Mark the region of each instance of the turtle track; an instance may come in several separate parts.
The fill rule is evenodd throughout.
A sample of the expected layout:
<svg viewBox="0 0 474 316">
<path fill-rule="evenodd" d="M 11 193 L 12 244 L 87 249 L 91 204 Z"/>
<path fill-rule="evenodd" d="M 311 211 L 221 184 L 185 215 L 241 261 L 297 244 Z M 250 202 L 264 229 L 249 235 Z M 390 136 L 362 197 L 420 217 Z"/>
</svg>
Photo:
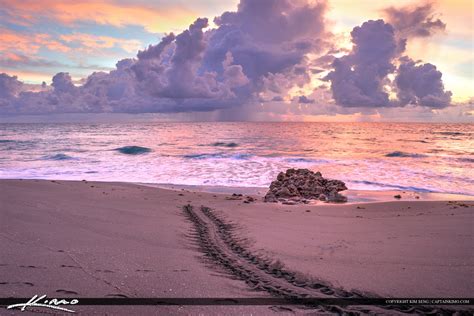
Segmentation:
<svg viewBox="0 0 474 316">
<path fill-rule="evenodd" d="M 233 276 L 244 281 L 254 290 L 264 291 L 275 297 L 285 298 L 290 301 L 307 298 L 351 298 L 378 297 L 373 294 L 356 291 L 348 291 L 332 286 L 325 282 L 309 278 L 299 273 L 288 270 L 282 264 L 260 256 L 249 251 L 241 240 L 235 237 L 234 232 L 235 226 L 225 222 L 208 207 L 201 206 L 198 212 L 190 204 L 183 206 L 184 214 L 193 225 L 194 231 L 191 235 L 192 239 L 196 242 L 200 249 L 211 262 L 225 270 Z M 472 315 L 463 311 L 427 306 L 415 305 L 351 306 L 346 307 L 330 305 L 310 305 L 308 306 L 321 312 L 342 315 L 358 315 L 369 314 L 373 315 L 392 314 L 454 315 Z"/>
</svg>

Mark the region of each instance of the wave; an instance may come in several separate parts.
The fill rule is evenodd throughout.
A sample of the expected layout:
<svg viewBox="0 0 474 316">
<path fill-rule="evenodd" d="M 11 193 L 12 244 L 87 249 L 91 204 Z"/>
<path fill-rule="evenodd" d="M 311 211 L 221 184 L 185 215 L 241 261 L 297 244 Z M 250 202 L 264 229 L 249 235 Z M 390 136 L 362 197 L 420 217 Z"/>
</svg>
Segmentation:
<svg viewBox="0 0 474 316">
<path fill-rule="evenodd" d="M 458 158 L 457 160 L 461 162 L 474 163 L 474 158 Z"/>
<path fill-rule="evenodd" d="M 294 163 L 325 163 L 329 162 L 329 161 L 322 159 L 312 159 L 296 157 L 294 158 L 285 158 L 284 160 L 285 162 Z"/>
<path fill-rule="evenodd" d="M 422 140 L 417 140 L 397 139 L 397 141 L 410 142 L 426 143 L 430 143 L 428 141 Z"/>
<path fill-rule="evenodd" d="M 253 156 L 253 155 L 245 153 L 230 154 L 220 153 L 205 153 L 203 154 L 192 154 L 184 155 L 183 158 L 190 159 L 200 159 L 198 160 L 205 159 L 217 159 L 228 158 L 238 160 L 246 160 Z"/>
<path fill-rule="evenodd" d="M 248 153 L 234 153 L 232 154 L 221 152 L 217 153 L 212 153 L 192 154 L 188 154 L 181 157 L 188 159 L 195 159 L 199 160 L 208 159 L 228 159 L 243 160 L 247 160 L 256 156 Z M 328 163 L 328 160 L 320 159 L 314 159 L 299 157 L 290 157 L 284 158 L 275 154 L 272 155 L 263 156 L 270 159 L 276 159 L 288 163 L 306 163 L 317 164 Z"/>
<path fill-rule="evenodd" d="M 71 160 L 75 159 L 75 158 L 62 153 L 60 153 L 53 155 L 45 156 L 41 159 L 46 160 L 55 160 L 59 161 L 64 160 Z"/>
<path fill-rule="evenodd" d="M 438 132 L 435 134 L 446 135 L 453 136 L 457 136 L 466 135 L 466 133 L 458 132 Z"/>
<path fill-rule="evenodd" d="M 411 191 L 423 193 L 435 193 L 439 191 L 428 190 L 430 189 L 411 186 L 405 186 L 393 184 L 389 184 L 377 182 L 362 180 L 353 180 L 351 181 L 347 181 L 350 182 L 360 184 L 371 185 L 389 189 L 403 190 L 407 191 Z"/>
<path fill-rule="evenodd" d="M 32 141 L 28 140 L 29 141 L 21 140 L 16 140 L 4 139 L 0 139 L 0 144 L 21 144 L 19 145 L 25 144 L 30 145 L 28 144 L 33 144 L 36 142 Z"/>
<path fill-rule="evenodd" d="M 150 148 L 138 146 L 123 146 L 125 147 L 116 148 L 115 150 L 123 154 L 131 155 L 135 155 L 144 154 L 148 153 L 152 151 Z"/>
<path fill-rule="evenodd" d="M 232 148 L 237 147 L 240 145 L 234 142 L 228 142 L 230 143 L 222 142 L 215 142 L 211 144 L 211 146 L 218 147 L 227 147 Z"/>
<path fill-rule="evenodd" d="M 387 157 L 393 157 L 410 158 L 422 158 L 427 156 L 422 154 L 408 153 L 400 151 L 395 151 L 384 155 Z"/>
</svg>

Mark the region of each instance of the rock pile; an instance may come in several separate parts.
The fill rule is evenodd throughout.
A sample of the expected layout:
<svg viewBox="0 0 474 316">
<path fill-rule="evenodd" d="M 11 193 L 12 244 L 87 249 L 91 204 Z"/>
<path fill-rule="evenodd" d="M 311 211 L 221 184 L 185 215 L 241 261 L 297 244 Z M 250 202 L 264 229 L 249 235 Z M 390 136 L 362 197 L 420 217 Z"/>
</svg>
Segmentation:
<svg viewBox="0 0 474 316">
<path fill-rule="evenodd" d="M 347 197 L 337 193 L 347 189 L 344 182 L 337 180 L 331 180 L 323 178 L 320 172 L 313 172 L 307 169 L 288 169 L 285 173 L 281 171 L 278 175 L 276 180 L 271 183 L 270 188 L 264 198 L 264 202 L 282 202 L 286 204 L 307 203 L 309 199 L 317 199 L 328 202 L 338 202 L 340 203 L 347 202 Z"/>
</svg>

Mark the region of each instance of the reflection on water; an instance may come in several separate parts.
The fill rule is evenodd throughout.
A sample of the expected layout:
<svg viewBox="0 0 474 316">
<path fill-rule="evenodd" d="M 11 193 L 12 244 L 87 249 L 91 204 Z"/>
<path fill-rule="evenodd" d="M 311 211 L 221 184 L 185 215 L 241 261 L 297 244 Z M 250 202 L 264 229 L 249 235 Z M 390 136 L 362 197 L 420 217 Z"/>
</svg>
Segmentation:
<svg viewBox="0 0 474 316">
<path fill-rule="evenodd" d="M 76 124 L 0 124 L 0 178 L 87 179 L 91 180 L 186 184 L 192 185 L 267 186 L 279 171 L 291 167 L 308 168 L 321 171 L 323 175 L 344 180 L 353 189 L 395 189 L 474 194 L 474 124 L 356 123 L 152 123 Z"/>
</svg>

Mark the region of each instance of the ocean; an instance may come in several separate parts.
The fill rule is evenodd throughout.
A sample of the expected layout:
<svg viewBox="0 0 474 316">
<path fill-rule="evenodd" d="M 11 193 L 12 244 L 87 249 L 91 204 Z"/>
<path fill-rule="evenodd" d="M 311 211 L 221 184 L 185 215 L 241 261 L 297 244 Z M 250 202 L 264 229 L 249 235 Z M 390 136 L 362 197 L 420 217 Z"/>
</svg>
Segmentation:
<svg viewBox="0 0 474 316">
<path fill-rule="evenodd" d="M 88 124 L 82 123 L 26 124 L 0 123 L 0 179 L 37 179 L 119 181 L 156 184 L 202 185 L 239 187 L 267 187 L 279 172 L 291 168 L 306 168 L 322 172 L 323 176 L 343 180 L 350 189 L 377 190 L 409 190 L 421 192 L 436 192 L 474 195 L 474 124 L 414 123 L 266 123 L 235 122 L 191 123 L 133 123 Z"/>
</svg>

